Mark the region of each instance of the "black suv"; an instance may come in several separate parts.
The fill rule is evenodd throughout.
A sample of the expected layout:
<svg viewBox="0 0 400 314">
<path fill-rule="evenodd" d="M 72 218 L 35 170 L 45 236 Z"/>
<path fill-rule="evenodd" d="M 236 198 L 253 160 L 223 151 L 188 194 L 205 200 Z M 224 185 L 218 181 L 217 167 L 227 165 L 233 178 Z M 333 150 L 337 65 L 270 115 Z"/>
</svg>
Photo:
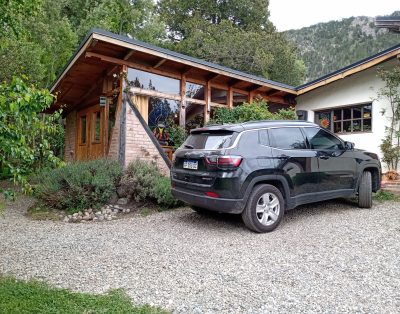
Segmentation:
<svg viewBox="0 0 400 314">
<path fill-rule="evenodd" d="M 245 225 L 250 229 L 257 232 L 268 232 L 274 230 L 282 220 L 285 210 L 292 209 L 303 204 L 338 198 L 358 197 L 358 206 L 369 209 L 372 205 L 372 193 L 380 190 L 381 180 L 381 166 L 377 154 L 354 149 L 354 144 L 343 140 L 315 124 L 302 121 L 258 121 L 239 124 L 210 126 L 193 130 L 182 146 L 175 152 L 171 172 L 172 194 L 177 198 L 191 205 L 193 209 L 199 212 L 212 211 L 241 214 Z"/>
</svg>

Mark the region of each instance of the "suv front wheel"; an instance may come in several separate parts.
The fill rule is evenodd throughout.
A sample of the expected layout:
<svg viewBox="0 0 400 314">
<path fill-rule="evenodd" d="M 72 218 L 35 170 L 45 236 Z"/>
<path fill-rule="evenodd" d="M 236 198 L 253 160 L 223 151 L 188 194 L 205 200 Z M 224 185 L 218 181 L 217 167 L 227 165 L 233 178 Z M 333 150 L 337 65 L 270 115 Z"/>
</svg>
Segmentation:
<svg viewBox="0 0 400 314">
<path fill-rule="evenodd" d="M 263 184 L 255 187 L 252 192 L 245 208 L 242 214 L 242 218 L 246 226 L 250 229 L 256 232 L 261 233 L 273 231 L 278 226 L 282 219 L 284 214 L 284 199 L 279 189 L 272 185 L 267 184 Z"/>
<path fill-rule="evenodd" d="M 372 206 L 372 181 L 371 172 L 365 170 L 362 174 L 359 187 L 358 196 L 358 204 L 360 208 L 371 208 Z"/>
</svg>

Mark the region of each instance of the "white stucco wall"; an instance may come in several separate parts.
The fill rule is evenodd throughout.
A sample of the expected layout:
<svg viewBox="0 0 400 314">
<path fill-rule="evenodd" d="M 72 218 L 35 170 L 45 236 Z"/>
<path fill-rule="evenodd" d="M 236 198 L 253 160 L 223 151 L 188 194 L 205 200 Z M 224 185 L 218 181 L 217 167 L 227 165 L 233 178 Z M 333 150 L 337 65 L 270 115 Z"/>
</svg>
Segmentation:
<svg viewBox="0 0 400 314">
<path fill-rule="evenodd" d="M 364 149 L 376 153 L 382 158 L 382 155 L 379 146 L 385 134 L 385 127 L 388 123 L 387 117 L 381 115 L 381 110 L 390 108 L 387 100 L 383 99 L 377 99 L 377 93 L 384 85 L 383 81 L 377 77 L 377 67 L 373 67 L 369 69 L 321 87 L 304 94 L 297 97 L 297 101 L 296 110 L 308 110 L 308 120 L 314 122 L 314 112 L 316 111 L 338 107 L 360 104 L 372 101 L 372 131 L 367 133 L 343 134 L 338 134 L 344 141 L 350 141 L 355 143 L 356 148 Z M 386 68 L 391 68 L 400 62 L 397 60 L 391 60 L 379 66 Z"/>
</svg>

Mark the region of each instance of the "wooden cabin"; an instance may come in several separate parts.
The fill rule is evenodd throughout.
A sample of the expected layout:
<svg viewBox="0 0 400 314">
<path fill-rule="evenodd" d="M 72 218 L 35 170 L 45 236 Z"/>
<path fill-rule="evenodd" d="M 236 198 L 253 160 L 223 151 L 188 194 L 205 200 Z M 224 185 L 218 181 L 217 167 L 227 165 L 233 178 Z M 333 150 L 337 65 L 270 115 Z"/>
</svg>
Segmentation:
<svg viewBox="0 0 400 314">
<path fill-rule="evenodd" d="M 246 102 L 251 102 L 255 97 L 267 99 L 271 110 L 294 105 L 296 92 L 294 87 L 221 66 L 102 30 L 94 29 L 87 36 L 51 88 L 51 92 L 57 95 L 57 99 L 51 108 L 52 112 L 62 107 L 66 122 L 65 129 L 65 161 L 94 159 L 104 157 L 119 160 L 123 166 L 135 159 L 154 160 L 166 175 L 169 171 L 171 154 L 173 150 L 164 135 L 170 124 L 176 123 L 189 130 L 207 123 L 212 115 L 215 107 L 223 107 L 232 108 Z"/>
</svg>

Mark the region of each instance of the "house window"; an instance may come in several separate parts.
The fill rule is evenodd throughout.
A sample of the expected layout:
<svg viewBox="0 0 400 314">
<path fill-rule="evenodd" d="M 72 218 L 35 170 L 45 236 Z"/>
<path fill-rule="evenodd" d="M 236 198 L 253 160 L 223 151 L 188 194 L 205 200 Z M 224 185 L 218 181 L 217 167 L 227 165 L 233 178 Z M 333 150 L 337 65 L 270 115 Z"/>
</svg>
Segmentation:
<svg viewBox="0 0 400 314">
<path fill-rule="evenodd" d="M 94 127 L 94 136 L 93 141 L 96 143 L 100 143 L 101 139 L 101 122 L 100 117 L 101 119 L 100 111 L 98 111 L 93 113 Z"/>
<path fill-rule="evenodd" d="M 202 85 L 189 82 L 187 82 L 186 85 L 186 97 L 194 99 L 203 100 L 204 100 L 204 86 Z"/>
<path fill-rule="evenodd" d="M 80 121 L 81 129 L 80 144 L 86 144 L 86 116 L 81 116 Z"/>
<path fill-rule="evenodd" d="M 172 78 L 135 69 L 129 68 L 128 71 L 128 79 L 130 86 L 155 91 L 172 94 L 180 94 L 180 81 Z"/>
<path fill-rule="evenodd" d="M 335 133 L 343 133 L 366 132 L 370 132 L 372 129 L 372 103 L 360 105 L 345 107 L 336 108 L 331 110 L 327 110 L 319 111 L 315 112 L 315 122 L 322 127 L 331 131 Z"/>
</svg>

